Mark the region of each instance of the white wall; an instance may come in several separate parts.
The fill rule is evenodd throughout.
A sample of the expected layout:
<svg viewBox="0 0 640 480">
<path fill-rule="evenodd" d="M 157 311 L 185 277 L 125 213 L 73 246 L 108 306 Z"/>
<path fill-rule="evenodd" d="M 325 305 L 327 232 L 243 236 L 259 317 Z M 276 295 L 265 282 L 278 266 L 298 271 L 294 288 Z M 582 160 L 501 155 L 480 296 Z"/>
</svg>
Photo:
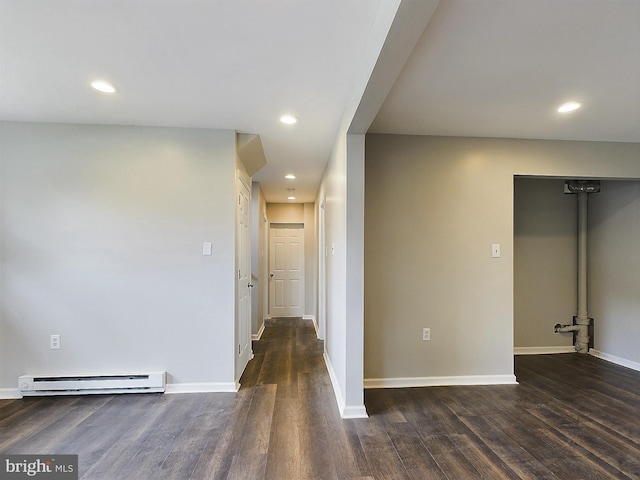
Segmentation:
<svg viewBox="0 0 640 480">
<path fill-rule="evenodd" d="M 363 389 L 363 266 L 364 172 L 364 135 L 348 135 L 338 139 L 324 175 L 317 199 L 326 198 L 324 235 L 328 254 L 326 258 L 326 310 L 325 355 L 342 417 L 365 417 Z"/>
<path fill-rule="evenodd" d="M 228 388 L 234 381 L 234 252 L 235 132 L 200 129 L 186 129 L 5 123 L 0 128 L 2 174 L 0 267 L 2 283 L 0 388 L 14 388 L 20 373 L 56 374 L 166 370 L 172 384 L 199 384 L 205 388 Z M 49 334 L 61 334 L 61 350 L 49 350 Z M 202 255 L 202 241 L 213 242 L 214 252 L 209 258 Z"/>
<path fill-rule="evenodd" d="M 347 386 L 346 373 L 347 369 L 346 360 L 346 349 L 347 345 L 346 332 L 346 218 L 346 166 L 347 156 L 345 135 L 336 145 L 327 166 L 317 199 L 326 198 L 325 207 L 325 230 L 324 234 L 327 253 L 325 260 L 325 284 L 326 314 L 325 337 L 325 358 L 332 378 L 332 382 L 341 414 L 344 414 L 346 406 L 345 393 Z M 318 200 L 315 205 L 320 205 Z"/>
<path fill-rule="evenodd" d="M 414 2 L 407 0 L 382 1 L 370 33 L 370 37 L 361 59 L 361 64 L 345 107 L 341 124 L 337 131 L 336 140 L 316 198 L 316 217 L 321 218 L 319 210 L 322 198 L 327 202 L 324 210 L 325 232 L 320 231 L 329 254 L 325 259 L 325 285 L 320 284 L 318 297 L 325 302 L 318 307 L 326 317 L 324 332 L 325 340 L 325 359 L 329 369 L 339 409 L 343 418 L 366 417 L 363 389 L 363 356 L 364 302 L 363 298 L 364 260 L 362 248 L 364 241 L 364 136 L 426 24 L 438 5 L 437 1 Z"/>
<path fill-rule="evenodd" d="M 521 352 L 572 351 L 573 333 L 554 334 L 553 326 L 558 323 L 571 324 L 577 309 L 577 195 L 568 195 L 563 193 L 564 180 L 556 178 L 515 178 L 514 206 L 514 347 Z"/>
<path fill-rule="evenodd" d="M 594 349 L 617 360 L 632 362 L 635 369 L 640 366 L 640 182 L 602 181 L 601 193 L 589 195 L 589 266 L 589 281 L 588 288 L 589 316 L 594 318 Z"/>
<path fill-rule="evenodd" d="M 513 375 L 513 289 L 514 175 L 567 177 L 593 177 L 638 178 L 640 174 L 640 144 L 376 135 L 368 135 L 367 140 L 365 202 L 365 378 L 372 380 L 416 379 L 427 383 L 437 377 L 453 382 L 466 380 L 470 377 L 507 379 Z M 491 259 L 491 243 L 502 243 L 502 258 Z M 431 342 L 421 341 L 421 327 L 431 327 Z"/>
<path fill-rule="evenodd" d="M 365 135 L 348 134 L 347 139 L 347 157 L 346 228 L 346 269 L 347 273 L 345 286 L 346 306 L 346 381 L 345 400 L 355 417 L 362 413 L 357 405 L 364 404 L 363 382 L 364 378 L 364 344 L 362 340 L 364 336 L 364 219 L 365 151 Z"/>
</svg>

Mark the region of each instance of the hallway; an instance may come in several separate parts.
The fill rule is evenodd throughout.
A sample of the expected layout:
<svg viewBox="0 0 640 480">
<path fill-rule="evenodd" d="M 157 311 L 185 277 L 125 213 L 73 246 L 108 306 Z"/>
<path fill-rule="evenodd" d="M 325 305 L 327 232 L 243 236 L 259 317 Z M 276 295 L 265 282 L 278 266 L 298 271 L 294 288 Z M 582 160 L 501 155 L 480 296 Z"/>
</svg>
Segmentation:
<svg viewBox="0 0 640 480">
<path fill-rule="evenodd" d="M 255 355 L 242 378 L 242 387 L 238 393 L 100 395 L 77 397 L 40 397 L 0 401 L 0 453 L 79 454 L 80 479 L 110 480 L 189 479 L 293 480 L 330 479 L 348 480 L 503 479 L 640 479 L 640 373 L 583 354 L 516 356 L 516 372 L 521 385 L 444 387 L 368 390 L 365 396 L 370 419 L 341 420 L 322 356 L 323 348 L 310 322 L 299 319 L 270 319 L 261 340 L 253 343 Z"/>
<path fill-rule="evenodd" d="M 228 478 L 247 479 L 293 479 L 350 478 L 360 476 L 354 459 L 344 453 L 351 451 L 343 422 L 339 416 L 335 399 L 323 358 L 323 342 L 318 340 L 311 322 L 296 317 L 266 320 L 266 328 L 260 341 L 254 342 L 254 356 L 241 379 L 241 395 L 248 414 L 239 417 L 228 450 L 242 456 L 243 462 L 235 462 Z"/>
</svg>

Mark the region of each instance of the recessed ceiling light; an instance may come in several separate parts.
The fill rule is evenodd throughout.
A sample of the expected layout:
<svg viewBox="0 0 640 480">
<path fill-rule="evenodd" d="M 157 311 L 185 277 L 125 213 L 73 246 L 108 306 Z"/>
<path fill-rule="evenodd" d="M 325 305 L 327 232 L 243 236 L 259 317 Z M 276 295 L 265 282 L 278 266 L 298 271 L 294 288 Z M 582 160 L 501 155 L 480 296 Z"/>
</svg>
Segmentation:
<svg viewBox="0 0 640 480">
<path fill-rule="evenodd" d="M 292 174 L 289 174 L 285 175 L 285 178 L 288 179 L 295 179 L 296 177 L 296 176 Z"/>
<path fill-rule="evenodd" d="M 557 111 L 560 113 L 565 113 L 573 111 L 579 109 L 582 105 L 581 103 L 573 101 L 571 101 L 563 104 L 559 107 Z"/>
<path fill-rule="evenodd" d="M 288 200 L 296 200 L 296 197 L 294 196 L 290 196 L 289 195 Z"/>
<path fill-rule="evenodd" d="M 280 120 L 281 122 L 287 124 L 296 124 L 299 120 L 296 116 L 288 114 L 280 116 Z"/>
<path fill-rule="evenodd" d="M 96 80 L 91 83 L 92 88 L 102 93 L 111 94 L 116 93 L 117 90 L 114 85 L 108 82 L 100 80 Z"/>
</svg>

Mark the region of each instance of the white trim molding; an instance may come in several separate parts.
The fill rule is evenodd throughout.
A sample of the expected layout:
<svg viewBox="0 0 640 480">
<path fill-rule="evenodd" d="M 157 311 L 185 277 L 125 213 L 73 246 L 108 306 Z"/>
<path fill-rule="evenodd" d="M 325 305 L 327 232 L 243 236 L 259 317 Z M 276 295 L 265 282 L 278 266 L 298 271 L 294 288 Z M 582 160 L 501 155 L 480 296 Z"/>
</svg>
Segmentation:
<svg viewBox="0 0 640 480">
<path fill-rule="evenodd" d="M 262 335 L 264 332 L 265 328 L 265 324 L 264 319 L 259 330 L 257 333 L 258 334 L 252 334 L 252 340 L 260 340 Z"/>
<path fill-rule="evenodd" d="M 15 388 L 0 388 L 0 398 L 1 400 L 8 399 L 19 399 L 23 398 L 23 397 L 19 389 Z"/>
<path fill-rule="evenodd" d="M 364 379 L 364 389 L 387 388 L 426 387 L 435 386 L 450 386 L 473 385 L 514 385 L 518 384 L 515 375 L 474 375 L 470 376 L 447 376 L 425 377 L 384 378 Z"/>
<path fill-rule="evenodd" d="M 574 346 L 551 346 L 549 347 L 514 347 L 514 355 L 529 355 L 552 354 L 577 353 Z"/>
<path fill-rule="evenodd" d="M 364 405 L 347 406 L 341 391 L 335 371 L 328 356 L 326 350 L 323 355 L 323 356 L 330 378 L 336 399 L 341 419 L 369 418 Z"/>
<path fill-rule="evenodd" d="M 328 355 L 326 351 L 323 354 L 323 358 L 325 362 L 326 367 L 328 371 L 329 375 L 340 413 L 341 415 L 345 407 L 345 403 L 338 381 L 336 374 Z"/>
<path fill-rule="evenodd" d="M 589 354 L 593 356 L 613 363 L 618 365 L 638 371 L 640 371 L 640 363 L 632 361 L 593 349 L 589 349 Z"/>
<path fill-rule="evenodd" d="M 368 414 L 364 405 L 360 406 L 345 406 L 341 414 L 341 419 L 350 419 L 369 418 Z"/>
<path fill-rule="evenodd" d="M 196 393 L 205 393 L 236 392 L 240 389 L 240 384 L 236 382 L 215 382 L 211 383 L 170 383 L 166 384 L 165 394 Z"/>
<path fill-rule="evenodd" d="M 318 339 L 319 337 L 318 326 L 316 322 L 316 319 L 314 315 L 305 315 L 301 318 L 303 318 L 303 320 L 311 320 L 315 330 L 316 336 Z"/>
</svg>

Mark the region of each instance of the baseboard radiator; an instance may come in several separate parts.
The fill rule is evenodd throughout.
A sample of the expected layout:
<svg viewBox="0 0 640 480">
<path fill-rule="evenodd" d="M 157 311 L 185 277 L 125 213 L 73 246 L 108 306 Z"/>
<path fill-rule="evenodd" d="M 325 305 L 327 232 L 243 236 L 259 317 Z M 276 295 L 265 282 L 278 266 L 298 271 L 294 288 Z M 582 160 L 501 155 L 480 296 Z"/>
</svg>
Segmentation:
<svg viewBox="0 0 640 480">
<path fill-rule="evenodd" d="M 19 377 L 18 386 L 19 390 L 23 396 L 75 395 L 98 394 L 143 393 L 159 393 L 165 391 L 166 379 L 166 372 L 151 372 L 147 373 L 133 374 L 58 376 L 42 376 L 24 375 Z"/>
</svg>

